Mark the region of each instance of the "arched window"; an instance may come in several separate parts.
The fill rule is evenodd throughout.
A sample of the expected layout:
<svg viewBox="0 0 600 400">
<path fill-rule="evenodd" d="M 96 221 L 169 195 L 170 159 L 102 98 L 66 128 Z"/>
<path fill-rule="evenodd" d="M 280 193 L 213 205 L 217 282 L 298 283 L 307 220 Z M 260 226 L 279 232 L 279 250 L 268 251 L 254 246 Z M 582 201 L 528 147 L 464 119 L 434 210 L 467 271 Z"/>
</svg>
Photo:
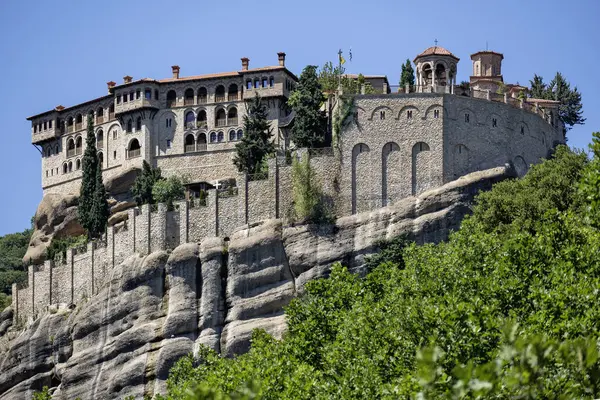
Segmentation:
<svg viewBox="0 0 600 400">
<path fill-rule="evenodd" d="M 228 101 L 237 101 L 238 99 L 238 86 L 235 84 L 231 84 L 228 89 Z"/>
<path fill-rule="evenodd" d="M 243 129 L 242 131 L 241 129 L 237 131 L 237 140 L 241 140 L 243 137 Z"/>
<path fill-rule="evenodd" d="M 69 132 L 73 132 L 74 128 L 74 121 L 73 117 L 69 117 L 67 120 L 67 131 Z"/>
<path fill-rule="evenodd" d="M 99 164 L 102 169 L 103 167 L 103 152 L 98 152 L 98 156 L 97 154 Z"/>
<path fill-rule="evenodd" d="M 101 130 L 99 130 L 96 136 L 96 144 L 97 148 L 103 148 L 103 131 Z"/>
<path fill-rule="evenodd" d="M 260 82 L 258 78 L 254 80 L 254 88 L 259 88 L 260 86 Z"/>
<path fill-rule="evenodd" d="M 207 115 L 205 110 L 201 110 L 198 112 L 197 121 L 197 128 L 202 129 L 208 128 L 207 127 Z"/>
<path fill-rule="evenodd" d="M 63 166 L 63 174 L 66 174 L 68 171 L 68 167 L 67 163 L 64 163 Z"/>
<path fill-rule="evenodd" d="M 262 80 L 262 86 L 263 88 L 267 88 L 268 86 L 268 79 L 265 77 L 263 77 Z"/>
<path fill-rule="evenodd" d="M 46 147 L 45 153 L 46 157 L 50 157 L 52 154 L 52 148 L 50 145 L 47 149 Z"/>
<path fill-rule="evenodd" d="M 131 133 L 132 131 L 132 127 L 133 123 L 131 119 L 130 119 L 127 121 L 126 132 Z"/>
<path fill-rule="evenodd" d="M 101 107 L 97 109 L 96 114 L 96 123 L 102 123 L 104 122 L 104 118 L 103 107 Z"/>
<path fill-rule="evenodd" d="M 252 80 L 247 80 L 246 83 L 246 89 L 250 90 L 250 88 L 251 90 L 253 86 L 252 84 Z"/>
<path fill-rule="evenodd" d="M 141 147 L 138 140 L 137 139 L 133 139 L 129 144 L 129 146 L 127 150 L 127 158 L 129 159 L 133 158 L 138 157 L 141 155 Z"/>
<path fill-rule="evenodd" d="M 197 151 L 205 151 L 207 147 L 207 140 L 206 135 L 205 133 L 201 133 L 198 135 L 197 144 Z"/>
<path fill-rule="evenodd" d="M 136 121 L 136 131 L 141 131 L 142 127 L 142 118 L 140 117 L 138 117 Z"/>
<path fill-rule="evenodd" d="M 274 77 L 270 77 L 269 80 L 269 85 L 270 87 L 274 87 Z"/>
<path fill-rule="evenodd" d="M 236 107 L 232 107 L 228 110 L 227 117 L 227 125 L 237 125 L 238 123 L 238 118 L 237 109 Z"/>
<path fill-rule="evenodd" d="M 154 96 L 155 100 L 159 100 L 159 93 L 158 89 L 155 89 L 154 92 Z"/>
<path fill-rule="evenodd" d="M 67 142 L 67 157 L 71 157 L 75 155 L 75 142 L 73 138 L 69 138 Z"/>
<path fill-rule="evenodd" d="M 144 98 L 148 100 L 151 100 L 152 98 L 152 90 L 148 88 L 146 88 L 144 92 Z"/>
<path fill-rule="evenodd" d="M 217 135 L 217 141 L 219 142 L 223 142 L 224 140 L 224 133 L 221 131 L 219 131 Z"/>
<path fill-rule="evenodd" d="M 225 126 L 226 124 L 226 114 L 224 109 L 222 108 L 221 108 L 217 110 L 215 118 L 215 125 L 218 127 Z"/>
<path fill-rule="evenodd" d="M 201 87 L 198 91 L 198 103 L 201 104 L 207 103 L 207 89 L 203 87 Z"/>
<path fill-rule="evenodd" d="M 191 129 L 195 128 L 195 116 L 193 111 L 188 111 L 185 115 L 185 119 L 184 121 L 185 125 L 184 125 L 186 129 Z"/>
<path fill-rule="evenodd" d="M 225 89 L 223 85 L 218 85 L 215 92 L 215 102 L 221 102 L 225 101 Z"/>
<path fill-rule="evenodd" d="M 211 132 L 210 135 L 210 141 L 211 143 L 215 143 L 217 140 L 217 136 L 216 132 Z"/>
<path fill-rule="evenodd" d="M 79 130 L 83 128 L 82 120 L 82 116 L 83 115 L 79 114 L 76 116 L 75 125 L 75 130 Z"/>
<path fill-rule="evenodd" d="M 114 104 L 111 104 L 109 107 L 109 117 L 108 115 L 109 120 L 113 120 L 114 118 L 115 108 Z"/>
<path fill-rule="evenodd" d="M 189 153 L 189 152 L 193 152 L 196 150 L 195 145 L 195 138 L 193 134 L 187 134 L 185 138 L 185 143 L 184 152 Z"/>
<path fill-rule="evenodd" d="M 81 160 L 79 159 L 77 159 L 75 165 L 75 169 L 78 170 L 81 168 Z"/>
<path fill-rule="evenodd" d="M 69 160 L 68 167 L 68 172 L 72 172 L 73 168 L 73 163 L 70 161 Z"/>
<path fill-rule="evenodd" d="M 191 88 L 187 88 L 184 94 L 184 105 L 193 105 L 194 103 L 194 90 Z"/>
<path fill-rule="evenodd" d="M 82 154 L 82 138 L 83 137 L 79 136 L 76 138 L 75 145 L 75 151 L 76 155 L 78 155 Z"/>
<path fill-rule="evenodd" d="M 175 107 L 176 105 L 177 98 L 176 93 L 174 90 L 170 90 L 167 94 L 167 107 L 170 108 Z"/>
<path fill-rule="evenodd" d="M 236 136 L 237 138 L 235 130 L 231 130 L 230 132 L 229 130 L 229 141 L 236 141 Z"/>
</svg>

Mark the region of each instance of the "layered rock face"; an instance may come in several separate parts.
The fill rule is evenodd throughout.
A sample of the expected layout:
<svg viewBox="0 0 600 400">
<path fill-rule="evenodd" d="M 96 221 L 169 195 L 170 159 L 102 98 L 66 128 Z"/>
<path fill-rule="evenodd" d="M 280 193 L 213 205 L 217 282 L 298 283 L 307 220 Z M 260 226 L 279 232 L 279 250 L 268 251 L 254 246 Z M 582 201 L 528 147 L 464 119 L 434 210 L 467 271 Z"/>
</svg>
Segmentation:
<svg viewBox="0 0 600 400">
<path fill-rule="evenodd" d="M 333 262 L 341 262 L 357 273 L 364 273 L 366 256 L 378 250 L 378 243 L 404 233 L 419 243 L 443 241 L 468 212 L 474 196 L 480 190 L 489 189 L 492 184 L 513 175 L 509 169 L 498 168 L 468 175 L 444 186 L 375 211 L 341 218 L 332 226 L 297 225 L 284 227 L 281 220 L 268 220 L 252 226 L 240 227 L 227 242 L 219 238 L 210 238 L 198 243 L 182 244 L 171 252 L 159 251 L 144 257 L 133 255 L 113 269 L 98 294 L 80 304 L 53 308 L 27 327 L 10 326 L 11 310 L 7 309 L 0 318 L 0 327 L 6 326 L 0 340 L 0 399 L 27 399 L 44 385 L 53 387 L 55 399 L 115 399 L 131 395 L 138 398 L 164 392 L 169 369 L 181 356 L 196 351 L 200 345 L 206 345 L 225 355 L 232 355 L 247 351 L 252 329 L 261 328 L 279 338 L 286 329 L 283 307 L 302 292 L 307 280 L 327 276 Z"/>
</svg>

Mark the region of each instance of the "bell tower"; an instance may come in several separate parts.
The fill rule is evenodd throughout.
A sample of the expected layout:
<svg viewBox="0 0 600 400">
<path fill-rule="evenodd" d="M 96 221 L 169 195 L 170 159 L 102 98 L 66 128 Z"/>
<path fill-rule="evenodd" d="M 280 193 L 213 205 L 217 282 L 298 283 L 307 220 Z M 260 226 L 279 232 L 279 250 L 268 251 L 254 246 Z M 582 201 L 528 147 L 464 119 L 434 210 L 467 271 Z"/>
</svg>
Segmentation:
<svg viewBox="0 0 600 400">
<path fill-rule="evenodd" d="M 473 70 L 470 79 L 470 86 L 475 89 L 482 90 L 491 90 L 495 92 L 503 82 L 503 78 L 501 69 L 501 65 L 503 58 L 503 54 L 487 50 L 475 53 L 470 56 L 473 63 Z"/>
</svg>

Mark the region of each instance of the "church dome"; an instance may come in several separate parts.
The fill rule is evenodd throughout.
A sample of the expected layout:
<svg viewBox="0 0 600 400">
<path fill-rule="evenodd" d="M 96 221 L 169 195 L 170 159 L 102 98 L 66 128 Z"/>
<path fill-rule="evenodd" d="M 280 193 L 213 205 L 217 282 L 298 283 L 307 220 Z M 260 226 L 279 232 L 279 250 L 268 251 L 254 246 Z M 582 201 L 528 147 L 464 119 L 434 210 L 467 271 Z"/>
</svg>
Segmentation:
<svg viewBox="0 0 600 400">
<path fill-rule="evenodd" d="M 421 57 L 434 55 L 445 56 L 449 56 L 457 60 L 458 62 L 459 58 L 457 57 L 448 50 L 442 47 L 438 46 L 433 46 L 428 48 L 417 56 L 415 60 Z"/>
</svg>

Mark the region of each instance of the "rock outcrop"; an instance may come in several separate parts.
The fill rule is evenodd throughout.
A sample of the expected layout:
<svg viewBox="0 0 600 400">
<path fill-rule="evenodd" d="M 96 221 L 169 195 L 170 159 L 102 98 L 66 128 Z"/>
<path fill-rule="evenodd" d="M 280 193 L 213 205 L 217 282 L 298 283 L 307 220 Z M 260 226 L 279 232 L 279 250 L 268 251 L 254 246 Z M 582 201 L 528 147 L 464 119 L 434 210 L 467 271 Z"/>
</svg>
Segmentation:
<svg viewBox="0 0 600 400">
<path fill-rule="evenodd" d="M 34 230 L 26 253 L 23 259 L 23 264 L 41 264 L 45 259 L 46 250 L 53 238 L 60 238 L 83 235 L 85 231 L 78 221 L 77 214 L 78 195 L 67 193 L 63 194 L 51 193 L 45 195 L 38 206 L 34 219 Z M 105 184 L 109 198 L 111 217 L 109 221 L 109 225 L 117 224 L 127 219 L 127 209 L 137 206 L 128 191 L 141 169 L 132 168 L 107 180 Z"/>
<path fill-rule="evenodd" d="M 365 256 L 376 252 L 381 241 L 405 233 L 418 242 L 436 242 L 446 238 L 450 230 L 457 228 L 479 190 L 490 188 L 493 183 L 514 175 L 508 169 L 499 168 L 472 174 L 439 188 L 372 212 L 340 218 L 331 226 L 300 225 L 287 227 L 279 220 L 268 220 L 258 224 L 239 228 L 228 241 L 211 237 L 199 243 L 182 244 L 171 252 L 159 251 L 146 256 L 133 255 L 112 270 L 98 294 L 75 306 L 62 305 L 50 307 L 44 315 L 26 327 L 9 327 L 0 340 L 0 399 L 17 399 L 30 398 L 33 390 L 39 390 L 44 385 L 52 386 L 56 399 L 111 399 L 132 396 L 139 398 L 165 391 L 165 383 L 170 367 L 182 356 L 197 350 L 199 345 L 206 345 L 228 356 L 247 351 L 252 329 L 261 328 L 279 338 L 286 329 L 283 307 L 302 292 L 306 281 L 328 275 L 332 264 L 339 261 L 357 273 L 365 272 Z M 6 319 L 0 315 L 0 329 Z"/>
</svg>

